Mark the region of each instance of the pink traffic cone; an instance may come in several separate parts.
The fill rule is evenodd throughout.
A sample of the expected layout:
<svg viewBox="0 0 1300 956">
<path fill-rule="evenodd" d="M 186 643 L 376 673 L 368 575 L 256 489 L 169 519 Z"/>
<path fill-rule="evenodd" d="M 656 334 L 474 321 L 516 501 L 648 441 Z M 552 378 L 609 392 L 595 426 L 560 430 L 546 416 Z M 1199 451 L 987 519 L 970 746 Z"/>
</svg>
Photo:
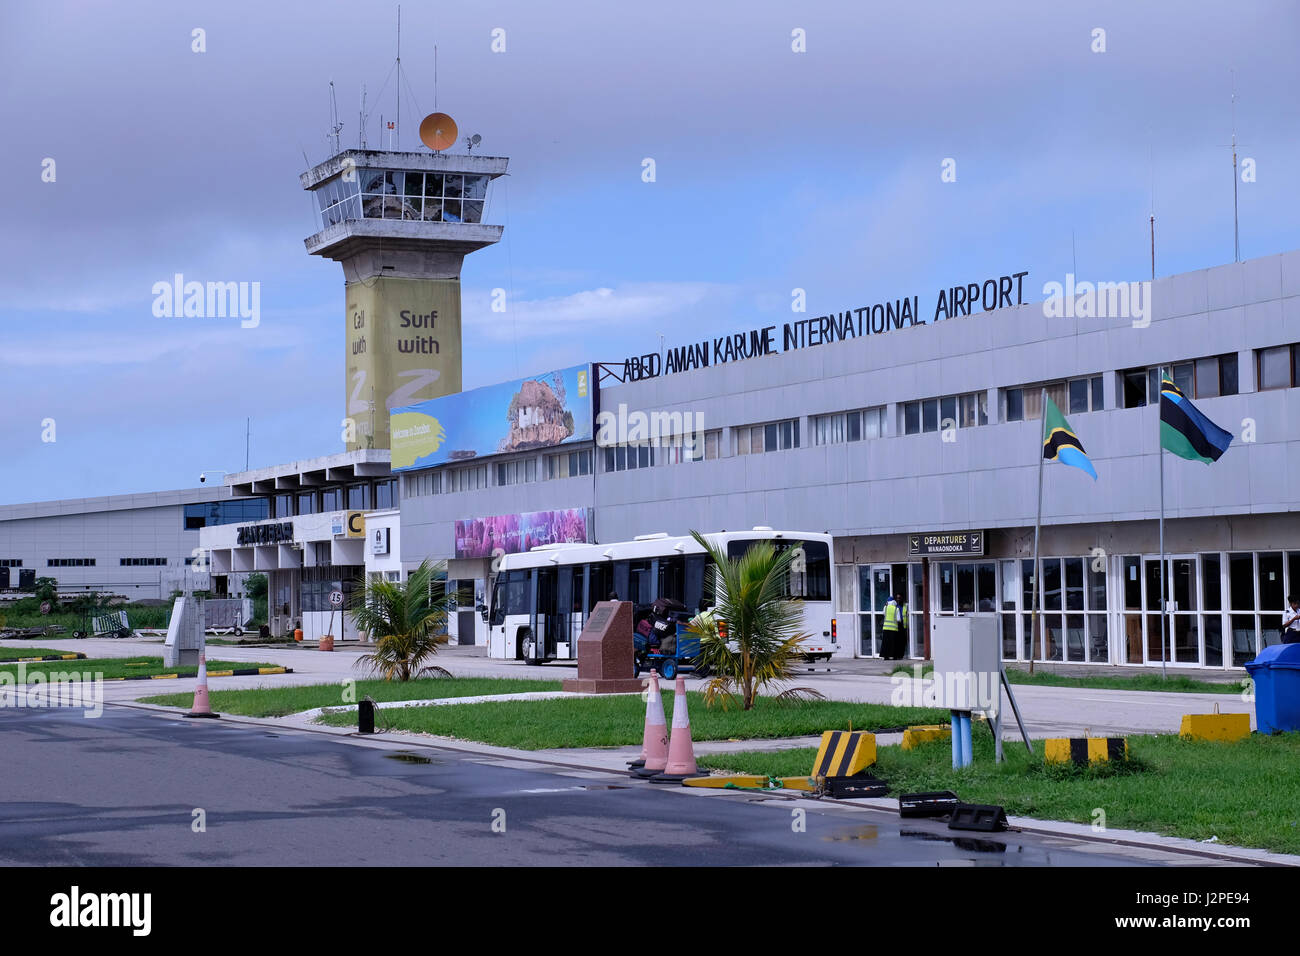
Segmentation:
<svg viewBox="0 0 1300 956">
<path fill-rule="evenodd" d="M 657 671 L 652 669 L 650 673 L 650 684 L 643 740 L 644 761 L 641 767 L 631 771 L 631 775 L 642 777 L 650 777 L 663 771 L 666 767 L 668 756 L 668 732 L 664 715 Z"/>
<path fill-rule="evenodd" d="M 635 770 L 644 766 L 648 749 L 650 712 L 652 705 L 651 701 L 652 695 L 649 688 L 647 688 L 646 697 L 646 717 L 642 748 L 637 758 L 627 764 L 630 770 Z M 652 670 L 650 679 L 652 686 L 657 685 L 657 674 Z"/>
<path fill-rule="evenodd" d="M 651 782 L 666 783 L 679 782 L 689 777 L 698 776 L 698 770 L 693 750 L 684 677 L 679 673 L 675 682 L 674 714 L 668 756 L 663 772 L 653 777 Z"/>
<path fill-rule="evenodd" d="M 209 699 L 208 683 L 205 652 L 201 650 L 198 668 L 198 679 L 191 711 L 184 716 L 191 718 L 216 718 L 220 715 L 212 712 Z"/>
</svg>

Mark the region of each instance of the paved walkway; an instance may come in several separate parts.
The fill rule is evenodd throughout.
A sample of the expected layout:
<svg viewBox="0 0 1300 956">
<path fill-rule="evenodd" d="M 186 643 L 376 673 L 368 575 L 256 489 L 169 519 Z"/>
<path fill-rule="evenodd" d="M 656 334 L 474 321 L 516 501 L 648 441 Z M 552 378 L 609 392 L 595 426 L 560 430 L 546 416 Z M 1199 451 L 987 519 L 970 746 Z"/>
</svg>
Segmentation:
<svg viewBox="0 0 1300 956">
<path fill-rule="evenodd" d="M 1254 723 L 1254 707 L 1236 695 L 1107 690 L 1014 684 L 1014 692 L 1031 737 L 1136 733 L 1177 733 L 1183 714 L 1212 713 L 1217 705 L 1224 712 L 1249 712 Z M 245 662 L 268 662 L 293 668 L 294 674 L 253 677 L 213 678 L 212 689 L 240 689 L 249 687 L 339 682 L 365 676 L 355 662 L 367 649 L 350 643 L 329 654 L 305 646 L 243 645 L 209 645 L 211 658 Z M 898 664 L 875 660 L 851 660 L 823 665 L 800 675 L 799 684 L 817 689 L 829 699 L 891 704 L 898 689 L 909 687 L 911 679 L 890 677 L 886 672 Z M 536 667 L 513 661 L 488 660 L 482 647 L 450 647 L 439 653 L 437 661 L 457 676 L 510 677 L 553 681 L 576 675 L 576 664 L 554 664 Z M 161 640 L 93 638 L 81 640 L 4 641 L 7 646 L 37 646 L 84 652 L 91 657 L 121 657 L 163 653 Z M 163 683 L 127 682 L 105 684 L 106 701 L 128 701 L 152 694 L 192 692 L 194 679 L 180 679 Z M 1008 739 L 1014 739 L 1017 731 L 1009 710 L 1003 728 Z M 688 678 L 687 688 L 697 689 L 702 682 Z M 1197 677 L 1209 677 L 1209 672 L 1197 672 Z"/>
</svg>

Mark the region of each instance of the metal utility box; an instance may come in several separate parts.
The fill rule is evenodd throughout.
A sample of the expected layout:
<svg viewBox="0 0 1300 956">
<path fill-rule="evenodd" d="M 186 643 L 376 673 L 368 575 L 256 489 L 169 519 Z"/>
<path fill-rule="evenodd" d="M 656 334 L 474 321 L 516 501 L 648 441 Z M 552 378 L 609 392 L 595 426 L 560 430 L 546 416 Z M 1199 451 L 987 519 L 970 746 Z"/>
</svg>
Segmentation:
<svg viewBox="0 0 1300 956">
<path fill-rule="evenodd" d="M 968 616 L 936 616 L 934 620 L 931 641 L 935 706 L 960 711 L 980 711 L 992 717 L 996 715 L 1000 698 L 1001 657 L 996 617 Z"/>
</svg>

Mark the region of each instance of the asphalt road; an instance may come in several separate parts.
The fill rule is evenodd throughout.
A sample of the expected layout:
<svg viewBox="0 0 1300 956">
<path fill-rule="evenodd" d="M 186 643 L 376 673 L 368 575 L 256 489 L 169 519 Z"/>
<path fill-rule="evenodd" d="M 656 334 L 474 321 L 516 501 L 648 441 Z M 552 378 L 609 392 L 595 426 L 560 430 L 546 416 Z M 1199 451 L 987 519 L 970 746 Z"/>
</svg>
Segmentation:
<svg viewBox="0 0 1300 956">
<path fill-rule="evenodd" d="M 1089 840 L 1024 833 L 958 834 L 933 821 L 903 821 L 892 814 L 813 801 L 660 787 L 609 772 L 292 730 L 273 732 L 260 725 L 186 719 L 160 712 L 110 705 L 97 720 L 69 708 L 0 710 L 0 865 L 566 865 L 1101 865 L 1206 864 L 1207 859 Z M 206 831 L 194 832 L 195 809 L 204 810 Z M 804 833 L 793 826 L 799 809 L 807 814 Z"/>
</svg>

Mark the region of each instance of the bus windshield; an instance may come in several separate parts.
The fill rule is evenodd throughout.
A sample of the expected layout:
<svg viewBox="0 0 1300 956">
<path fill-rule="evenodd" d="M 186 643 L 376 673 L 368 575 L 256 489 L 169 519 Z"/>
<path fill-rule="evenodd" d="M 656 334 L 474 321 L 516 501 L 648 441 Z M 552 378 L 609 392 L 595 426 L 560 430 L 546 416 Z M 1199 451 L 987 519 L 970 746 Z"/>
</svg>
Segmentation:
<svg viewBox="0 0 1300 956">
<path fill-rule="evenodd" d="M 792 562 L 786 593 L 787 598 L 797 598 L 807 601 L 831 601 L 831 573 L 829 549 L 827 544 L 821 541 L 803 542 L 792 540 L 760 539 L 770 541 L 778 552 L 794 547 L 802 547 L 804 558 L 801 570 L 795 569 L 799 562 Z M 732 540 L 727 547 L 728 557 L 734 560 L 746 554 L 760 540 Z"/>
</svg>

